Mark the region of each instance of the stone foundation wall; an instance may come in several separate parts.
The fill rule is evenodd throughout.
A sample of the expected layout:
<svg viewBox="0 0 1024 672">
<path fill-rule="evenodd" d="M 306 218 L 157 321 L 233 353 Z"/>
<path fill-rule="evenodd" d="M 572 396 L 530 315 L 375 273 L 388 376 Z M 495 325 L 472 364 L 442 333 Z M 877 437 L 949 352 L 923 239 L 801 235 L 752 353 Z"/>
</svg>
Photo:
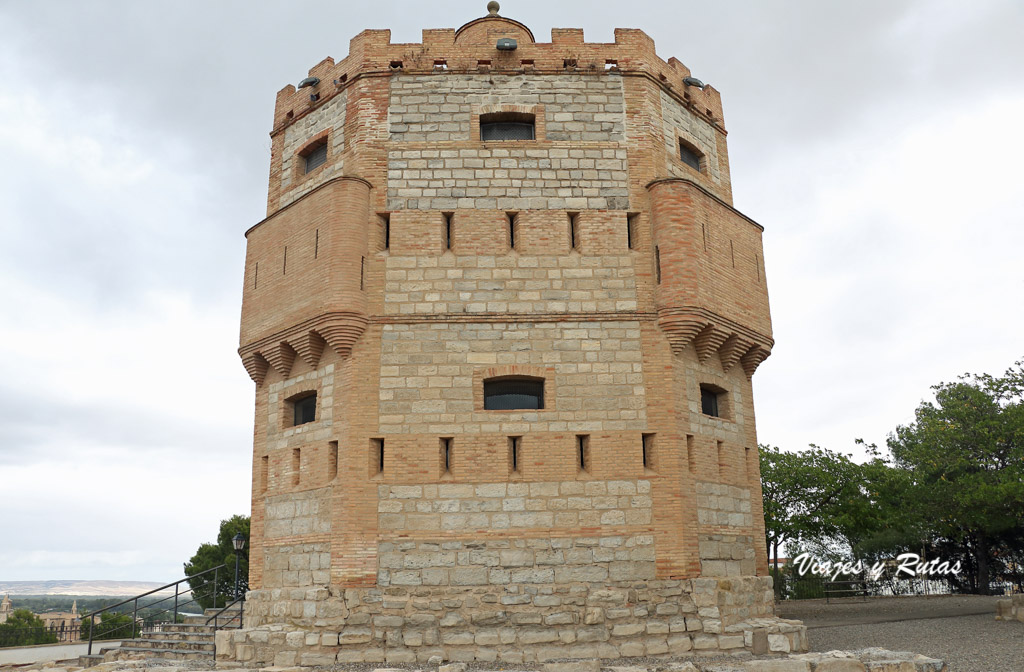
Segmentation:
<svg viewBox="0 0 1024 672">
<path fill-rule="evenodd" d="M 744 577 L 735 579 L 639 580 L 510 585 L 349 588 L 280 589 L 251 591 L 245 607 L 245 629 L 223 636 L 217 654 L 252 665 L 327 665 L 350 662 L 425 662 L 435 655 L 444 660 L 469 661 L 535 662 L 559 658 L 605 658 L 747 650 L 763 653 L 807 650 L 806 630 L 797 622 L 774 618 L 772 586 L 770 577 Z M 464 547 L 449 552 L 473 554 L 472 548 Z"/>
<path fill-rule="evenodd" d="M 1024 623 L 1024 595 L 1016 595 L 1011 598 L 997 601 L 996 620 L 1016 620 Z"/>
</svg>

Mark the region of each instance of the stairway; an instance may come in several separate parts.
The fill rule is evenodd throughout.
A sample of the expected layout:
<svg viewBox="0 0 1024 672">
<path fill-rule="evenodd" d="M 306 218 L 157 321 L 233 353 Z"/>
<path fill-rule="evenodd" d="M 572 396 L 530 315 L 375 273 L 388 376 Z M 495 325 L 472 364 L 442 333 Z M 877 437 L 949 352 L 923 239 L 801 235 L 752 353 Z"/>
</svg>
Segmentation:
<svg viewBox="0 0 1024 672">
<path fill-rule="evenodd" d="M 152 658 L 179 660 L 196 660 L 213 662 L 215 654 L 214 634 L 216 629 L 236 629 L 240 627 L 241 611 L 237 606 L 225 611 L 207 625 L 207 621 L 217 615 L 220 609 L 207 609 L 203 615 L 185 615 L 183 623 L 173 624 L 169 623 L 156 625 L 151 628 L 143 630 L 139 638 L 124 640 L 119 648 L 100 648 L 100 653 L 89 656 L 81 656 L 78 663 L 83 667 L 89 667 L 114 657 L 119 657 L 121 653 Z"/>
</svg>

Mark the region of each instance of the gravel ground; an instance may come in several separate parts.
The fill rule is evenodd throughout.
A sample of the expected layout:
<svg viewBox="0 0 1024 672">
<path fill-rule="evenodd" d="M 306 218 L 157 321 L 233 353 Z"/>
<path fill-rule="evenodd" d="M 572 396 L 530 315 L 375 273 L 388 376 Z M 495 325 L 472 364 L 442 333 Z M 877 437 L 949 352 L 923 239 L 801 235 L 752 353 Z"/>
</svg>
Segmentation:
<svg viewBox="0 0 1024 672">
<path fill-rule="evenodd" d="M 1024 623 L 994 620 L 996 598 L 977 596 L 936 596 L 932 597 L 876 598 L 865 602 L 843 601 L 826 605 L 822 599 L 782 605 L 779 610 L 784 617 L 805 620 L 812 651 L 853 650 L 874 647 L 914 652 L 945 660 L 951 672 L 1024 672 Z"/>
</svg>

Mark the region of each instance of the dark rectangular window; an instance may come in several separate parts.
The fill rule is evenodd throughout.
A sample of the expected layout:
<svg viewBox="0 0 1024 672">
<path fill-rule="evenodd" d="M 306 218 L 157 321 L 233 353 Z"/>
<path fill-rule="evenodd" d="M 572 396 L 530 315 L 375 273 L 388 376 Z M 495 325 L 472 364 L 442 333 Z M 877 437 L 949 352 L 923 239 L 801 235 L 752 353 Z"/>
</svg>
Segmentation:
<svg viewBox="0 0 1024 672">
<path fill-rule="evenodd" d="M 484 410 L 538 410 L 544 408 L 543 389 L 544 383 L 543 379 L 535 378 L 497 378 L 484 380 Z"/>
<path fill-rule="evenodd" d="M 568 213 L 569 240 L 571 249 L 578 249 L 579 242 L 578 229 L 578 213 L 574 212 Z"/>
<path fill-rule="evenodd" d="M 445 249 L 448 250 L 452 249 L 452 229 L 453 213 L 448 212 L 442 213 L 445 221 Z"/>
<path fill-rule="evenodd" d="M 479 121 L 480 127 L 480 140 L 485 141 L 530 140 L 535 139 L 535 118 L 533 114 L 513 112 L 498 112 L 480 115 Z"/>
<path fill-rule="evenodd" d="M 701 405 L 702 413 L 709 416 L 727 418 L 731 417 L 729 412 L 728 397 L 726 390 L 716 385 L 700 383 Z"/>
<path fill-rule="evenodd" d="M 296 398 L 291 401 L 293 408 L 293 425 L 297 426 L 315 421 L 316 417 L 316 394 L 313 393 L 308 395 Z"/>
<path fill-rule="evenodd" d="M 662 282 L 662 278 L 660 258 L 660 249 L 658 245 L 654 247 L 655 257 L 656 283 L 659 284 Z"/>
<path fill-rule="evenodd" d="M 306 153 L 304 157 L 305 163 L 305 173 L 309 173 L 320 166 L 326 163 L 328 147 L 326 142 L 318 145 Z"/>
<path fill-rule="evenodd" d="M 719 393 L 709 386 L 701 385 L 700 388 L 702 413 L 706 415 L 717 417 L 720 415 L 719 408 Z"/>
<path fill-rule="evenodd" d="M 700 172 L 700 161 L 701 155 L 696 149 L 684 141 L 680 140 L 679 151 L 680 159 L 687 165 Z"/>
</svg>

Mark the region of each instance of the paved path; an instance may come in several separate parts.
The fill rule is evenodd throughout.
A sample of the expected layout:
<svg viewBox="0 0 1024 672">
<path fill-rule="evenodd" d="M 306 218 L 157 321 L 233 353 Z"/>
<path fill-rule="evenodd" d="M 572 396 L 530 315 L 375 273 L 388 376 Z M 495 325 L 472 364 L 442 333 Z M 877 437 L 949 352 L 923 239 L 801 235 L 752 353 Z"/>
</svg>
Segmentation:
<svg viewBox="0 0 1024 672">
<path fill-rule="evenodd" d="M 812 652 L 837 649 L 854 650 L 869 647 L 880 647 L 892 650 L 907 650 L 946 660 L 950 672 L 1024 672 L 1024 623 L 995 620 L 995 598 L 983 596 L 937 596 L 902 598 L 872 598 L 865 602 L 844 600 L 827 604 L 822 600 L 802 601 L 780 605 L 780 616 L 805 620 Z"/>
</svg>

